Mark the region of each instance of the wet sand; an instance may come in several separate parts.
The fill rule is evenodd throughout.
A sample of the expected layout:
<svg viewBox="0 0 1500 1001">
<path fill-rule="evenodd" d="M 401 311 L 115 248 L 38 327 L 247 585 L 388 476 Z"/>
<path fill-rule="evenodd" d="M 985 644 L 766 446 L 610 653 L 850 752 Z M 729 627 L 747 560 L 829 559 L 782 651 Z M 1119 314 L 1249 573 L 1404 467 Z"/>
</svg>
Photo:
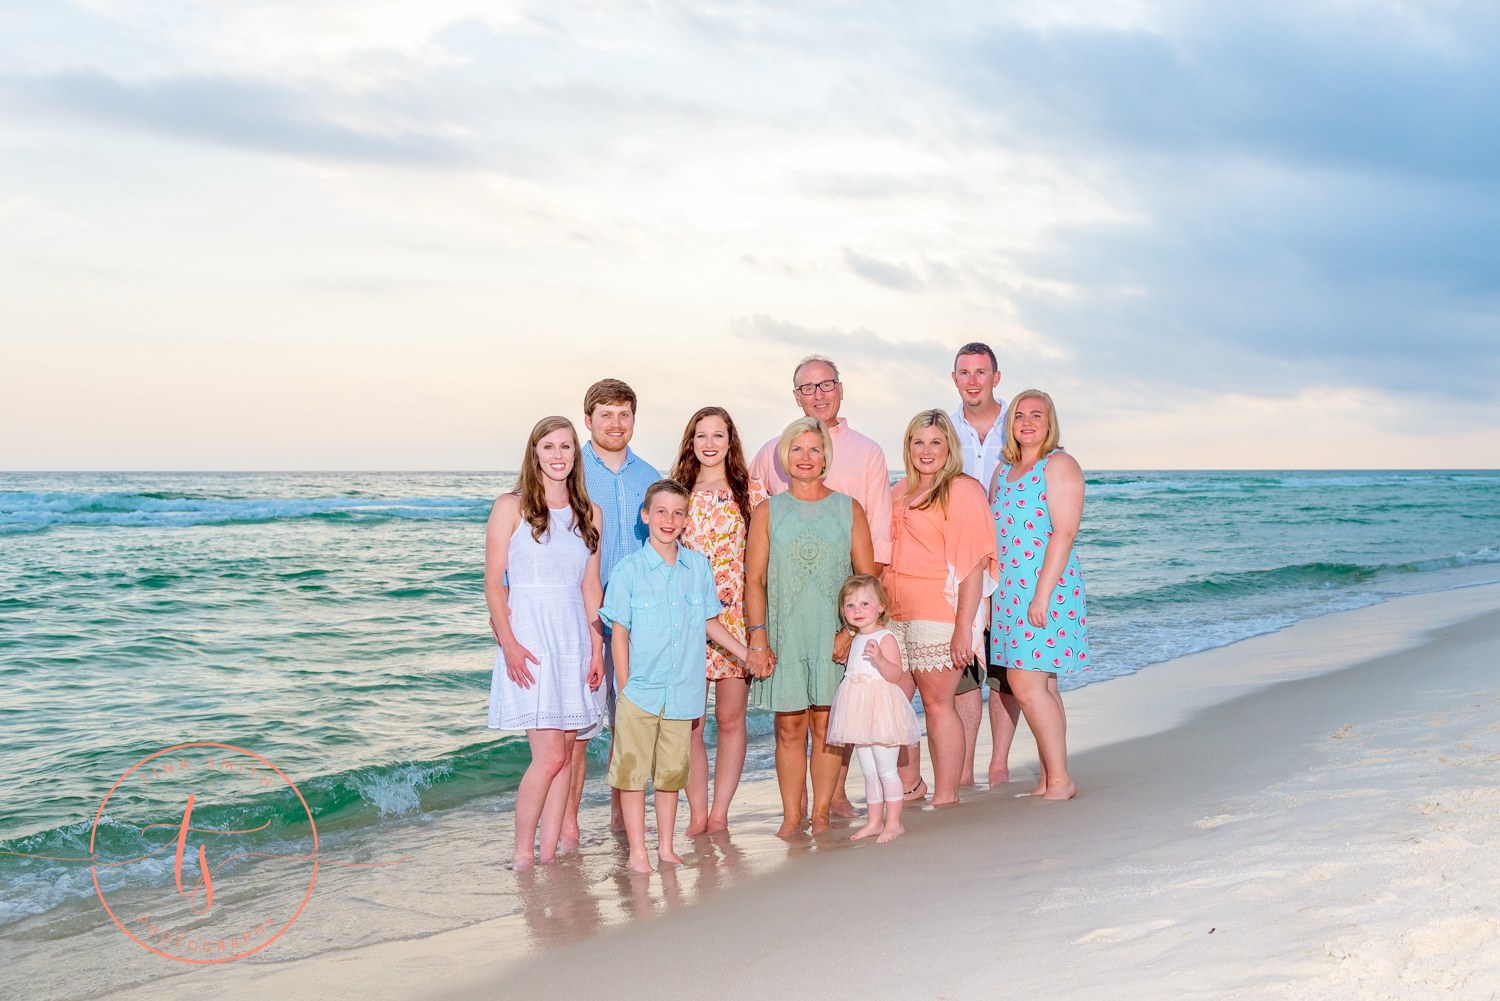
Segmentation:
<svg viewBox="0 0 1500 1001">
<path fill-rule="evenodd" d="M 230 964 L 120 991 L 125 997 L 186 998 L 214 987 L 247 998 L 382 997 L 480 998 L 566 995 L 772 997 L 1491 997 L 1500 975 L 1499 855 L 1500 791 L 1500 585 L 1404 597 L 1379 606 L 1306 621 L 1281 631 L 1067 694 L 1077 800 L 1055 805 L 1025 796 L 1035 779 L 1029 734 L 1018 734 L 1010 786 L 966 792 L 960 807 L 907 812 L 908 835 L 888 845 L 848 842 L 848 825 L 824 839 L 784 843 L 769 835 L 778 812 L 773 782 L 742 786 L 731 835 L 700 842 L 688 865 L 644 878 L 607 871 L 623 845 L 606 840 L 584 857 L 528 873 L 520 913 L 431 936 L 327 953 L 287 963 Z M 982 776 L 989 752 L 982 745 L 975 771 Z"/>
</svg>

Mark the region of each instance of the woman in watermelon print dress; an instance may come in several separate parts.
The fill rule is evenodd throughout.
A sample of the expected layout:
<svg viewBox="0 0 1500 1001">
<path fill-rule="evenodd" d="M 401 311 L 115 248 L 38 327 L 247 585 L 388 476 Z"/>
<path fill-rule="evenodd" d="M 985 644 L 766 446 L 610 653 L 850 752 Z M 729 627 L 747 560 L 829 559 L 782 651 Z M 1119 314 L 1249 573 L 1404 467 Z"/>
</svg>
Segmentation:
<svg viewBox="0 0 1500 1001">
<path fill-rule="evenodd" d="M 1084 478 L 1078 462 L 1061 449 L 1056 409 L 1048 393 L 1029 389 L 1017 395 L 1006 412 L 1008 431 L 990 492 L 1002 579 L 993 596 L 990 662 L 1006 665 L 1008 681 L 1037 740 L 1042 777 L 1033 794 L 1049 799 L 1071 799 L 1077 791 L 1067 772 L 1065 711 L 1057 686 L 1057 674 L 1089 670 L 1085 587 L 1074 547 L 1084 503 Z"/>
</svg>

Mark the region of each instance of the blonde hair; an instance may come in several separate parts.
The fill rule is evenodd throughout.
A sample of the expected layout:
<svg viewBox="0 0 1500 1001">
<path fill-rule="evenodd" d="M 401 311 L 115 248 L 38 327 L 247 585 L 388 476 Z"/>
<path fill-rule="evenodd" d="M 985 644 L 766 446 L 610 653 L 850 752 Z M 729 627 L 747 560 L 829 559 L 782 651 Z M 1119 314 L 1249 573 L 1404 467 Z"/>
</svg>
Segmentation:
<svg viewBox="0 0 1500 1001">
<path fill-rule="evenodd" d="M 918 491 L 919 475 L 911 457 L 911 438 L 918 430 L 936 426 L 943 434 L 948 447 L 948 457 L 942 468 L 936 472 L 931 486 L 920 502 L 910 507 L 914 510 L 925 510 L 938 503 L 946 517 L 951 483 L 964 474 L 962 448 L 955 428 L 948 414 L 940 409 L 920 411 L 908 424 L 904 438 L 903 459 L 907 485 L 905 496 L 910 499 Z"/>
<path fill-rule="evenodd" d="M 884 626 L 888 624 L 889 619 L 886 596 L 880 579 L 874 576 L 865 574 L 855 574 L 848 577 L 840 588 L 838 599 L 839 614 L 841 623 L 849 625 L 843 618 L 843 607 L 847 596 L 860 589 L 867 587 L 871 588 L 881 608 L 877 620 L 877 625 Z"/>
<path fill-rule="evenodd" d="M 1062 448 L 1060 437 L 1060 431 L 1055 405 L 1049 394 L 1040 390 L 1028 389 L 1019 393 L 1013 398 L 1005 416 L 1007 423 L 1002 450 L 1002 458 L 1006 463 L 1015 464 L 1021 460 L 1021 448 L 1013 433 L 1014 420 L 1017 409 L 1022 402 L 1029 399 L 1038 399 L 1044 404 L 1048 417 L 1048 432 L 1042 443 L 1039 457 L 1045 457 L 1054 450 Z"/>
<path fill-rule="evenodd" d="M 805 416 L 792 421 L 782 433 L 778 442 L 776 454 L 783 470 L 790 470 L 789 456 L 791 445 L 798 436 L 805 433 L 818 433 L 822 438 L 824 454 L 824 466 L 819 478 L 826 477 L 831 467 L 833 452 L 833 443 L 827 424 L 816 418 Z"/>
</svg>

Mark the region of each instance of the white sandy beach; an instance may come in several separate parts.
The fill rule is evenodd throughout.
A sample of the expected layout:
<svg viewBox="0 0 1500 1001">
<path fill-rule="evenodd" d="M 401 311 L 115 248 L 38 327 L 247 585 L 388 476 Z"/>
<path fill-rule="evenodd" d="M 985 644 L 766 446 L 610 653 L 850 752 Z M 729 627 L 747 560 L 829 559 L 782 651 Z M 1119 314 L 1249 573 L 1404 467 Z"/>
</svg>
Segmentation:
<svg viewBox="0 0 1500 1001">
<path fill-rule="evenodd" d="M 597 881 L 575 862 L 540 870 L 519 913 L 446 933 L 281 963 L 233 963 L 121 990 L 125 997 L 188 998 L 214 987 L 248 998 L 417 997 L 452 999 L 549 996 L 669 997 L 1196 998 L 1492 998 L 1500 988 L 1500 722 L 1500 584 L 1403 597 L 1377 606 L 1324 617 L 1067 694 L 1078 799 L 1057 805 L 1030 799 L 1029 736 L 1021 732 L 1011 762 L 1017 779 L 1004 789 L 970 791 L 959 808 L 909 812 L 908 835 L 889 845 L 847 842 L 847 827 L 823 844 L 783 844 L 768 835 L 776 808 L 771 782 L 745 787 L 731 837 L 702 843 L 684 868 L 641 879 L 618 874 Z"/>
</svg>

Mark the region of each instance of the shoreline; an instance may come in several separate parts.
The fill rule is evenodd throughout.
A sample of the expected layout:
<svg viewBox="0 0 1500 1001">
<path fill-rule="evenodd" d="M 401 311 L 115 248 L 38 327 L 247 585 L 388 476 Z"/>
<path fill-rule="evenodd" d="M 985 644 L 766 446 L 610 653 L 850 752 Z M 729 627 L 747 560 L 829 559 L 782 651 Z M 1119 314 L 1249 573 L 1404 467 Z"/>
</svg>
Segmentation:
<svg viewBox="0 0 1500 1001">
<path fill-rule="evenodd" d="M 585 847 L 597 864 L 539 867 L 519 912 L 432 935 L 385 941 L 289 961 L 237 964 L 120 987 L 110 993 L 156 998 L 185 997 L 210 985 L 233 987 L 239 996 L 294 997 L 397 989 L 405 996 L 465 997 L 482 993 L 486 981 L 543 983 L 548 969 L 562 965 L 580 976 L 609 966 L 599 957 L 631 940 L 649 952 L 668 946 L 677 923 L 731 920 L 800 880 L 824 886 L 862 877 L 851 855 L 869 846 L 846 842 L 852 826 L 838 827 L 830 840 L 787 844 L 754 829 L 780 813 L 774 782 L 743 784 L 730 837 L 715 839 L 683 867 L 642 879 L 611 873 L 600 880 L 598 863 L 619 850 L 611 838 Z M 1066 822 L 1070 838 L 1088 840 L 1082 817 L 1108 801 L 1111 817 L 1094 818 L 1098 831 L 1147 829 L 1164 811 L 1120 801 L 1122 789 L 1159 782 L 1144 763 L 1140 774 L 1119 774 L 1118 761 L 1149 745 L 1157 756 L 1172 757 L 1169 736 L 1191 734 L 1227 707 L 1308 685 L 1342 686 L 1351 667 L 1378 664 L 1439 643 L 1435 634 L 1500 609 L 1500 584 L 1475 584 L 1395 598 L 1377 605 L 1303 620 L 1285 629 L 1153 666 L 1150 670 L 1069 691 L 1070 755 L 1081 778 L 1079 799 L 1062 808 L 1081 818 Z M 1040 821 L 1028 791 L 1035 749 L 1023 724 L 1011 757 L 1013 782 L 1002 790 L 964 790 L 965 805 L 955 809 L 909 811 L 908 836 L 882 848 L 897 873 L 908 873 L 921 857 L 924 844 L 948 856 L 958 832 L 985 823 L 975 834 L 977 865 L 992 851 L 997 833 L 1006 844 Z M 815 922 L 816 907 L 806 900 L 792 921 L 804 939 L 843 935 L 836 926 Z M 988 759 L 988 726 L 982 726 L 975 771 L 981 774 Z M 944 881 L 935 887 L 908 887 L 911 894 L 947 897 Z M 1266 776 L 1266 769 L 1245 764 L 1240 786 Z M 1232 815 L 1216 806 L 1212 813 L 1199 811 L 1187 824 Z M 1171 841 L 1138 848 L 1149 853 L 1171 849 Z M 457 971 L 454 957 L 485 956 L 477 967 L 467 958 Z M 1054 871 L 1067 872 L 1065 857 L 1048 862 Z M 1234 828 L 1230 821 L 1218 821 L 1202 831 Z M 839 942 L 828 949 L 860 948 L 856 942 Z M 726 971 L 711 974 L 723 985 Z"/>
</svg>

